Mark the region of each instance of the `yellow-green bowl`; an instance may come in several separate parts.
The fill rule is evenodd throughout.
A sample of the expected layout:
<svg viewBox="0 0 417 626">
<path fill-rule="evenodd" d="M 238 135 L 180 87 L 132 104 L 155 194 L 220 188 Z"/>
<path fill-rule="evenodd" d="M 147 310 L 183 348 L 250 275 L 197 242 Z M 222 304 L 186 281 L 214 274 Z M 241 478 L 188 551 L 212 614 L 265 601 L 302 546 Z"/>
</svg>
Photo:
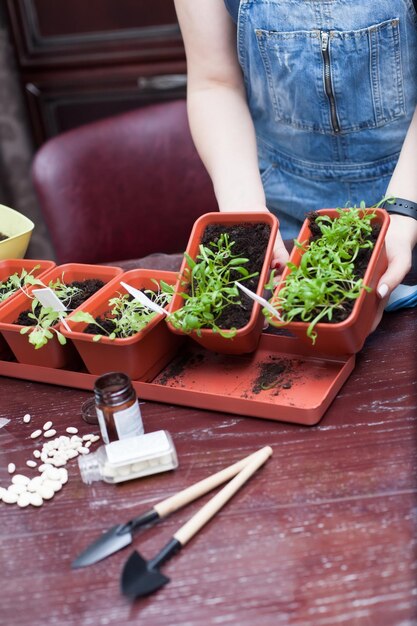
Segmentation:
<svg viewBox="0 0 417 626">
<path fill-rule="evenodd" d="M 23 258 L 26 252 L 34 227 L 34 223 L 24 215 L 15 210 L 0 204 L 0 233 L 8 238 L 0 241 L 0 259 L 14 259 Z"/>
</svg>

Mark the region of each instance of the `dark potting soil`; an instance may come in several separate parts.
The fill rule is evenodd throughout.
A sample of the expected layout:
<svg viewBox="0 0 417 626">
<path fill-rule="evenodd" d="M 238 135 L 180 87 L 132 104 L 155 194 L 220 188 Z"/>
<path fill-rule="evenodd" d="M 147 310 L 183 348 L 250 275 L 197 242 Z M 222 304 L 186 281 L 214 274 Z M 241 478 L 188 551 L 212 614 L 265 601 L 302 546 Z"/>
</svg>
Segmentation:
<svg viewBox="0 0 417 626">
<path fill-rule="evenodd" d="M 88 324 L 82 332 L 86 334 L 99 335 L 106 335 L 103 332 L 103 328 L 109 335 L 116 330 L 116 325 L 110 316 L 111 312 L 109 311 L 101 316 L 96 317 L 95 320 L 101 327 L 101 328 L 94 324 Z M 147 292 L 147 296 L 152 300 L 154 299 L 151 293 Z M 133 301 L 133 296 L 129 295 L 126 301 Z M 131 334 L 134 335 L 133 331 Z"/>
<path fill-rule="evenodd" d="M 250 259 L 245 266 L 249 273 L 255 272 L 260 273 L 264 262 L 266 250 L 269 240 L 271 230 L 269 225 L 260 223 L 242 223 L 234 225 L 214 224 L 208 226 L 204 231 L 201 243 L 209 248 L 211 243 L 217 242 L 222 233 L 229 235 L 229 240 L 234 242 L 232 249 L 233 254 Z M 253 300 L 241 292 L 239 297 L 240 305 L 231 304 L 223 310 L 220 316 L 215 320 L 218 327 L 225 329 L 244 327 L 249 321 L 253 306 Z M 243 281 L 244 285 L 255 293 L 259 282 L 259 276 L 254 277 Z M 231 272 L 232 279 L 242 281 L 242 277 L 238 272 Z"/>
<path fill-rule="evenodd" d="M 372 231 L 368 239 L 374 244 L 371 248 L 360 249 L 354 263 L 354 275 L 357 280 L 364 277 L 367 268 L 376 242 L 379 236 L 381 228 L 380 224 L 376 224 L 372 226 Z M 356 300 L 347 300 L 344 304 L 333 311 L 333 317 L 331 321 L 324 319 L 320 320 L 321 323 L 338 323 L 343 321 L 349 317 L 355 304 Z M 321 237 L 321 232 L 315 220 L 318 216 L 317 212 L 312 212 L 307 215 L 309 222 L 309 226 L 311 233 L 309 242 L 315 241 Z M 301 317 L 294 317 L 294 321 L 301 321 Z"/>
<path fill-rule="evenodd" d="M 116 330 L 116 325 L 111 319 L 102 317 L 96 317 L 95 319 L 97 323 L 101 326 L 101 328 L 94 324 L 88 324 L 82 333 L 96 335 L 105 335 L 102 329 L 104 329 L 109 335 Z"/>
<path fill-rule="evenodd" d="M 104 282 L 98 279 L 87 279 L 83 281 L 74 281 L 68 284 L 68 286 L 73 286 L 79 288 L 81 291 L 72 298 L 70 303 L 65 303 L 68 309 L 72 311 L 82 304 L 91 296 L 104 286 Z M 37 321 L 28 316 L 32 311 L 30 308 L 21 312 L 14 324 L 26 326 L 35 326 Z M 40 303 L 35 309 L 35 314 L 38 314 L 41 308 Z"/>
<path fill-rule="evenodd" d="M 1 241 L 5 240 L 9 238 L 9 236 L 4 234 L 0 232 L 0 241 Z"/>
</svg>

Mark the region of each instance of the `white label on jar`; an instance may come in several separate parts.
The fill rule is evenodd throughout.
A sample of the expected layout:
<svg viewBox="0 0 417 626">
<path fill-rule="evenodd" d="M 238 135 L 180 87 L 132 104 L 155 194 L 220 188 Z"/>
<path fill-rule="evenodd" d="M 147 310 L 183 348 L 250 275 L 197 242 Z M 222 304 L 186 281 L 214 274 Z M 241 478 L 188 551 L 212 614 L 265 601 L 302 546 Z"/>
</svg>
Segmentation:
<svg viewBox="0 0 417 626">
<path fill-rule="evenodd" d="M 115 441 L 106 446 L 106 452 L 108 461 L 112 464 L 116 464 L 132 462 L 139 462 L 151 458 L 158 458 L 169 454 L 171 450 L 170 442 L 165 431 L 161 430 L 122 441 Z"/>
<path fill-rule="evenodd" d="M 105 444 L 109 444 L 109 439 L 107 429 L 103 412 L 97 407 L 96 406 L 96 411 L 98 419 L 100 429 L 103 440 Z"/>
<path fill-rule="evenodd" d="M 117 433 L 119 439 L 122 439 L 142 435 L 144 431 L 138 399 L 132 406 L 126 409 L 119 411 L 115 411 L 113 415 Z"/>
</svg>

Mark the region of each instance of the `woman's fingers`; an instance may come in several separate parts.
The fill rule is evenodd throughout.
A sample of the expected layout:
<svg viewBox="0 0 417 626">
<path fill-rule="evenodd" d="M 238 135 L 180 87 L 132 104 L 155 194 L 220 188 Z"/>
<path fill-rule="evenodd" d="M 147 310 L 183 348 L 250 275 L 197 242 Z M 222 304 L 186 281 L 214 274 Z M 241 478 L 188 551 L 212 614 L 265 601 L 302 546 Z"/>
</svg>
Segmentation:
<svg viewBox="0 0 417 626">
<path fill-rule="evenodd" d="M 275 241 L 273 258 L 271 262 L 271 268 L 277 270 L 277 272 L 282 273 L 289 258 L 289 254 L 285 246 L 280 233 L 279 230 Z"/>
</svg>

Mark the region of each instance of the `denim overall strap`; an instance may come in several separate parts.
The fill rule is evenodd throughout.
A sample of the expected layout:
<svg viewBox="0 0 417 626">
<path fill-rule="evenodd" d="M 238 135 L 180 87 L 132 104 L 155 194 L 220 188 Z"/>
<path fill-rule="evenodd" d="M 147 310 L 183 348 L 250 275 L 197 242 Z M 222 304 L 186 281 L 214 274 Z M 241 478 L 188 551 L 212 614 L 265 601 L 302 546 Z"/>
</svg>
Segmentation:
<svg viewBox="0 0 417 626">
<path fill-rule="evenodd" d="M 296 236 L 306 212 L 319 208 L 341 206 L 363 200 L 370 206 L 382 198 L 394 168 L 417 101 L 417 14 L 412 0 L 379 0 L 375 2 L 364 2 L 360 0 L 241 0 L 238 19 L 237 34 L 238 53 L 243 72 L 249 105 L 256 128 L 261 173 L 269 208 L 280 218 L 283 237 L 290 238 Z"/>
</svg>

